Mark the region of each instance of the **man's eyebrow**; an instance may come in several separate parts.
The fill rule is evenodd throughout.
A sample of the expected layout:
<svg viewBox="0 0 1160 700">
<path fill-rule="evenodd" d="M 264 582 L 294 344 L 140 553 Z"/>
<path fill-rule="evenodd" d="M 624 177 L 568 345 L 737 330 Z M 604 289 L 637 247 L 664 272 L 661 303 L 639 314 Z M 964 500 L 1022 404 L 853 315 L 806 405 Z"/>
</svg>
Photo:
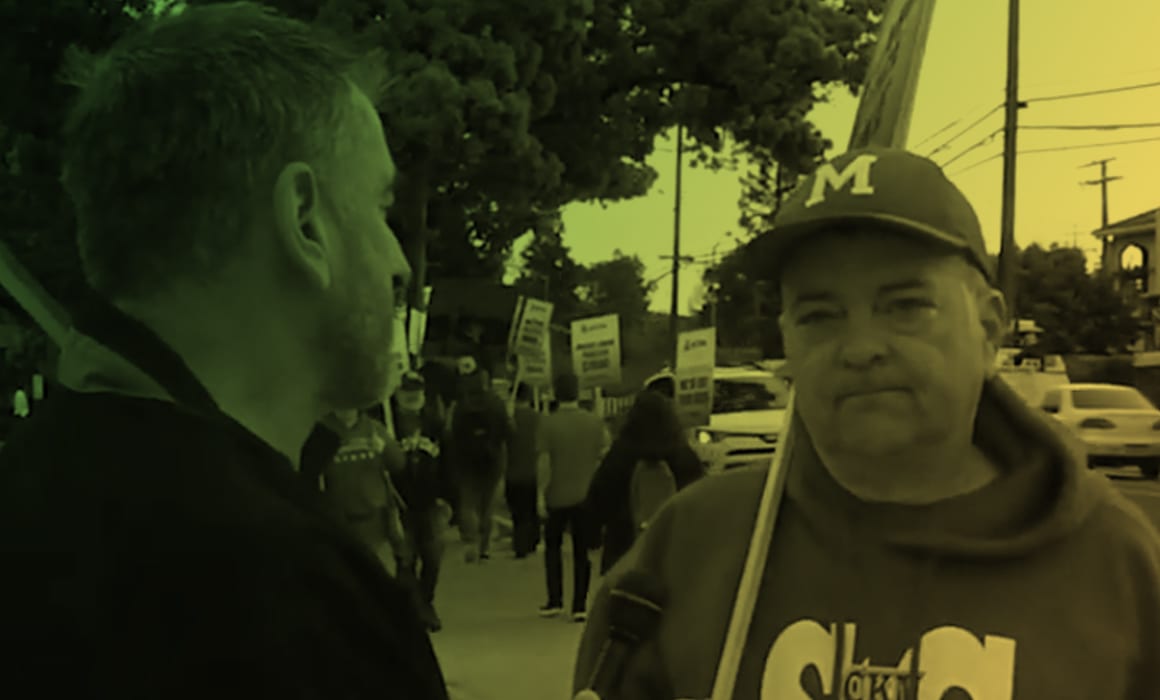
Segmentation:
<svg viewBox="0 0 1160 700">
<path fill-rule="evenodd" d="M 877 291 L 878 294 L 889 294 L 903 291 L 926 290 L 930 288 L 930 283 L 918 278 L 910 278 L 904 280 L 888 283 L 880 286 Z M 809 291 L 793 296 L 791 300 L 791 304 L 821 303 L 834 302 L 837 297 L 832 292 L 820 291 Z"/>
<path fill-rule="evenodd" d="M 793 296 L 791 300 L 793 304 L 815 303 L 813 302 L 821 303 L 834 301 L 836 297 L 832 293 L 823 291 L 807 291 L 807 292 Z"/>
<path fill-rule="evenodd" d="M 881 285 L 878 290 L 878 294 L 885 294 L 903 291 L 926 290 L 930 288 L 930 283 L 916 277 Z"/>
</svg>

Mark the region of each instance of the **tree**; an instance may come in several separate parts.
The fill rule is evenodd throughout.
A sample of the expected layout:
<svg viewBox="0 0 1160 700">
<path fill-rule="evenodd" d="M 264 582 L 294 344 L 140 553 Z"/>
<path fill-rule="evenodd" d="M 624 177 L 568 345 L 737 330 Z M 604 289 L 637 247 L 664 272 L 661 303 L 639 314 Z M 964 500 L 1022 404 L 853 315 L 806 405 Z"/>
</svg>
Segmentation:
<svg viewBox="0 0 1160 700">
<path fill-rule="evenodd" d="M 585 306 L 580 297 L 580 289 L 585 281 L 585 269 L 571 257 L 570 249 L 563 242 L 563 224 L 558 214 L 544 217 L 538 222 L 532 241 L 522 253 L 522 271 L 514 286 L 520 294 L 549 301 L 553 304 L 553 323 L 566 325 L 585 314 Z"/>
<path fill-rule="evenodd" d="M 703 277 L 706 289 L 705 302 L 701 311 L 701 321 L 707 325 L 713 321 L 711 317 L 715 312 L 718 342 L 723 347 L 758 347 L 764 357 L 780 357 L 784 355 L 783 343 L 777 319 L 781 309 L 780 288 L 769 271 L 773 269 L 772 261 L 761 243 L 762 239 L 757 236 L 724 256 L 718 265 L 706 269 Z"/>
<path fill-rule="evenodd" d="M 384 117 L 405 179 L 396 224 L 410 241 L 420 284 L 428 243 L 436 235 L 489 241 L 470 250 L 452 241 L 439 250 L 458 249 L 465 264 L 475 258 L 492 268 L 540 212 L 553 211 L 570 201 L 610 201 L 644 194 L 656 177 L 645 163 L 657 135 L 680 121 L 687 127 L 701 161 L 717 167 L 728 160 L 718 157 L 727 133 L 739 144 L 760 145 L 784 160 L 815 159 L 827 143 L 804 117 L 815 102 L 826 99 L 814 86 L 860 83 L 879 0 L 809 0 L 786 9 L 761 0 L 709 0 L 695 4 L 673 0 L 430 0 L 419 7 L 401 0 L 373 6 L 351 0 L 332 0 L 316 11 L 302 0 L 277 0 L 274 4 L 288 12 L 354 33 L 386 49 L 399 80 Z"/>
<path fill-rule="evenodd" d="M 1082 250 L 1054 245 L 1046 250 L 1038 245 L 1032 245 L 1020 252 L 1018 278 L 1023 318 L 1032 318 L 1044 331 L 1040 341 L 1043 352 L 1054 353 L 1084 352 L 1100 354 L 1122 351 L 1137 339 L 1141 330 L 1134 290 L 1129 284 L 1118 290 L 1116 282 L 1110 275 L 1100 272 L 1089 275 Z"/>
<path fill-rule="evenodd" d="M 75 238 L 75 225 L 71 208 L 59 183 L 60 159 L 57 135 L 72 96 L 70 90 L 56 80 L 63 53 L 69 44 L 91 50 L 104 50 L 136 20 L 132 18 L 150 10 L 151 0 L 63 0 L 46 3 L 26 3 L 19 0 L 0 0 L 0 23 L 12 29 L 0 45 L 0 169 L 0 211 L 4 214 L 0 238 L 50 293 L 67 308 L 79 300 L 85 289 Z M 9 298 L 7 291 L 0 288 L 0 295 Z"/>
<path fill-rule="evenodd" d="M 789 4 L 752 0 L 445 0 L 364 2 L 360 0 L 265 0 L 288 15 L 328 26 L 384 52 L 395 79 L 383 115 L 402 176 L 393 219 L 416 269 L 415 290 L 424 286 L 428 251 L 444 257 L 445 272 L 493 275 L 515 241 L 544 214 L 572 201 L 611 201 L 645 194 L 656 175 L 645 163 L 658 135 L 679 122 L 687 128 L 698 161 L 717 168 L 732 162 L 722 147 L 728 141 L 736 152 L 760 148 L 781 162 L 811 161 L 827 143 L 805 117 L 830 85 L 856 86 L 861 80 L 881 0 L 803 0 Z M 0 112 L 7 166 L 0 195 L 10 226 L 4 235 L 25 244 L 15 250 L 54 292 L 80 280 L 70 214 L 56 180 L 60 162 L 53 140 L 70 94 L 54 80 L 64 49 L 72 43 L 94 52 L 106 49 L 133 21 L 124 8 L 145 13 L 150 0 L 68 0 L 30 5 L 13 0 L 0 0 L 0 12 L 9 25 L 22 27 L 0 51 L 6 88 Z"/>
<path fill-rule="evenodd" d="M 646 282 L 644 278 L 645 265 L 637 256 L 627 256 L 618 249 L 613 252 L 613 259 L 592 264 L 585 269 L 581 289 L 586 302 L 586 312 L 592 315 L 618 314 L 621 320 L 622 329 L 638 327 L 647 315 L 651 295 L 657 284 Z"/>
</svg>

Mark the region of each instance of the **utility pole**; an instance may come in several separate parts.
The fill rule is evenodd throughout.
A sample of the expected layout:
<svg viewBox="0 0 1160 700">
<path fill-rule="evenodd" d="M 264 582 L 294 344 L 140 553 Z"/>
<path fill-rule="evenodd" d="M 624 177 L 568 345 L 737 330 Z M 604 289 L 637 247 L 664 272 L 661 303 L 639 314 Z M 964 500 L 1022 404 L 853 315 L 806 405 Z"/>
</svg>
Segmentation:
<svg viewBox="0 0 1160 700">
<path fill-rule="evenodd" d="M 1100 169 L 1100 178 L 1096 180 L 1091 180 L 1079 183 L 1086 186 L 1101 185 L 1101 228 L 1106 229 L 1109 223 L 1108 206 L 1108 197 L 1107 182 L 1122 179 L 1121 176 L 1108 177 L 1107 172 L 1107 163 L 1116 159 L 1114 158 L 1100 159 L 1081 166 L 1081 168 L 1092 167 L 1098 165 Z M 1104 236 L 1102 240 L 1101 261 L 1102 265 L 1107 253 L 1108 239 Z"/>
<path fill-rule="evenodd" d="M 1015 283 L 1015 276 L 1017 252 L 1014 227 L 1015 223 L 1016 149 L 1018 110 L 1022 106 L 1018 99 L 1019 49 L 1019 23 L 1020 9 L 1019 0 L 1009 0 L 1007 74 L 1004 134 L 1001 240 L 998 264 L 999 286 L 1005 295 L 1013 319 L 1018 317 Z"/>
<path fill-rule="evenodd" d="M 678 124 L 676 138 L 676 164 L 672 266 L 671 271 L 672 277 L 670 323 L 670 347 L 673 353 L 673 366 L 675 371 L 676 352 L 679 329 L 679 271 L 681 262 L 680 237 L 682 172 L 683 162 L 683 125 Z"/>
</svg>

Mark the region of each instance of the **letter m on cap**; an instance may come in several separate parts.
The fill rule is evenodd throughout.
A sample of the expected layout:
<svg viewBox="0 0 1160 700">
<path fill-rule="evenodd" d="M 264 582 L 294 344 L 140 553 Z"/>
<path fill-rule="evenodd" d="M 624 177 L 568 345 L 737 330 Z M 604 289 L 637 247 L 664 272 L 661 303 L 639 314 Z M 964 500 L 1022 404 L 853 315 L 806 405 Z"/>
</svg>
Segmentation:
<svg viewBox="0 0 1160 700">
<path fill-rule="evenodd" d="M 810 196 L 803 204 L 807 209 L 825 201 L 828 187 L 835 191 L 839 191 L 851 185 L 849 192 L 856 195 L 872 195 L 875 191 L 871 181 L 871 167 L 878 159 L 877 155 L 865 154 L 857 156 L 840 173 L 831 162 L 824 164 L 816 171 Z"/>
</svg>

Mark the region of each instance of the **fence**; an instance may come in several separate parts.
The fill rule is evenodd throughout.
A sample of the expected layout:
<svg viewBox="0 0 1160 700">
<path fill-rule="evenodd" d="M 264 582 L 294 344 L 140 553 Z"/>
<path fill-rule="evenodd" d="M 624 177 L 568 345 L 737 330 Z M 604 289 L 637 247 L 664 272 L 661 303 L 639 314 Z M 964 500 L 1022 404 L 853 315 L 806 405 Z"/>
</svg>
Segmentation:
<svg viewBox="0 0 1160 700">
<path fill-rule="evenodd" d="M 626 413 L 635 401 L 636 397 L 635 395 L 620 397 L 602 397 L 602 411 L 601 415 L 608 419 L 614 419 L 619 417 Z"/>
</svg>

